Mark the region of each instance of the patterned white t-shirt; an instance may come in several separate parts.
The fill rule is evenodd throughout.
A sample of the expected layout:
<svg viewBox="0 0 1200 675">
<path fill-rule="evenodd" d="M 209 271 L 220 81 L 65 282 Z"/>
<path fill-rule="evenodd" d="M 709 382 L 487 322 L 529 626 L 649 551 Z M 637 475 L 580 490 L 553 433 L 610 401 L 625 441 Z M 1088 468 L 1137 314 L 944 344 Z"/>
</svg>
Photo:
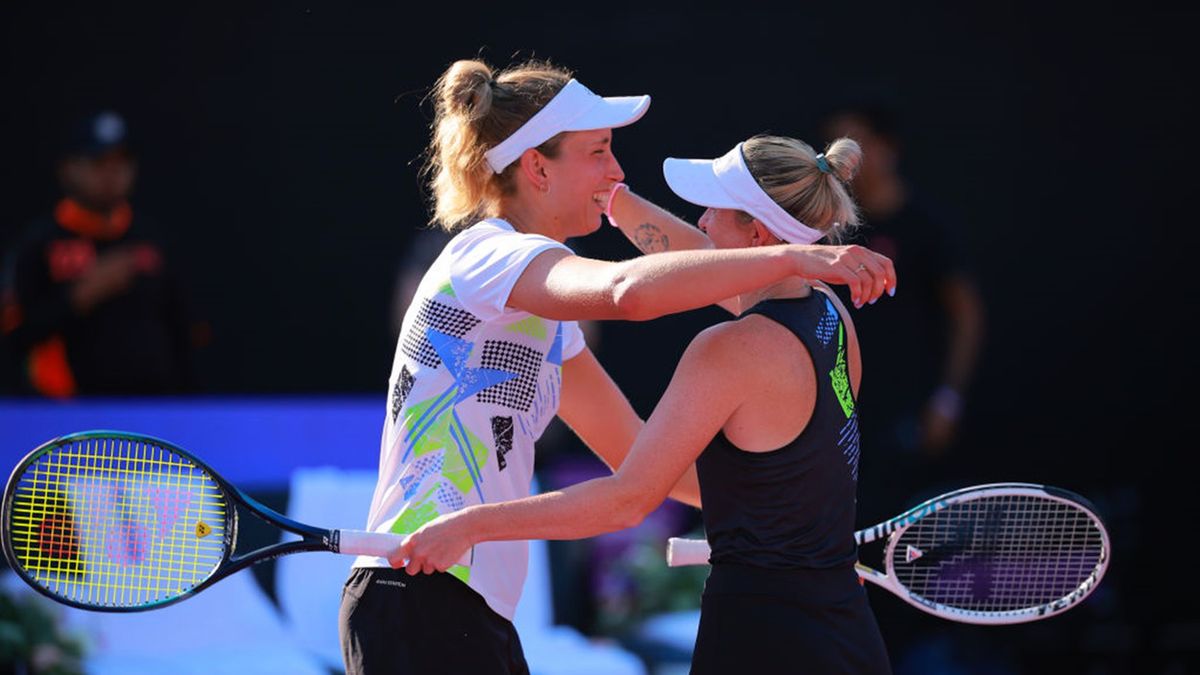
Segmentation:
<svg viewBox="0 0 1200 675">
<path fill-rule="evenodd" d="M 534 443 L 557 412 L 562 381 L 561 365 L 584 349 L 584 339 L 576 322 L 549 320 L 506 307 L 510 292 L 529 262 L 545 250 L 568 247 L 545 236 L 518 233 L 504 220 L 488 218 L 454 236 L 423 277 L 404 318 L 389 382 L 389 395 L 380 451 L 379 476 L 366 528 L 374 532 L 410 533 L 439 515 L 475 504 L 505 501 L 529 496 L 534 463 Z M 494 611 L 512 620 L 527 569 L 528 545 L 523 540 L 478 544 L 449 572 L 480 593 Z M 387 567 L 387 559 L 363 556 L 355 560 L 355 567 Z"/>
</svg>

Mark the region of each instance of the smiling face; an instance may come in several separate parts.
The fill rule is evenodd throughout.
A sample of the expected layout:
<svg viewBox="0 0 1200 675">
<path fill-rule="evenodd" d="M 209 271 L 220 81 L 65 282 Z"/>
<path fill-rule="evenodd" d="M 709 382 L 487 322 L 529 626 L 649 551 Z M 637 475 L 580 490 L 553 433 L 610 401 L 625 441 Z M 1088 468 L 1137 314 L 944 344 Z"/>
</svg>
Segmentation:
<svg viewBox="0 0 1200 675">
<path fill-rule="evenodd" d="M 558 155 L 552 159 L 547 158 L 545 164 L 547 189 L 544 193 L 548 210 L 553 213 L 560 232 L 566 237 L 582 236 L 598 229 L 607 197 L 613 186 L 624 180 L 624 174 L 612 151 L 612 129 L 567 132 L 559 145 Z"/>
</svg>

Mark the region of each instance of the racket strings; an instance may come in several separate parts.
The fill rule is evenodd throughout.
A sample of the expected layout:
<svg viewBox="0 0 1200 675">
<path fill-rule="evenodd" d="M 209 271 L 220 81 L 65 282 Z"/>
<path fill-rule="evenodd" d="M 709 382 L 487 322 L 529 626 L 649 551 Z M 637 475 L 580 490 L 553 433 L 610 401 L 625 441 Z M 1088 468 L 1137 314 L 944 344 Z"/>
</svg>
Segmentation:
<svg viewBox="0 0 1200 675">
<path fill-rule="evenodd" d="M 1069 503 L 1030 495 L 998 495 L 957 503 L 917 521 L 899 536 L 890 563 L 899 582 L 919 596 L 944 605 L 978 612 L 1006 612 L 1041 606 L 1061 600 L 1095 582 L 1105 556 L 1103 534 L 1090 514 Z"/>
<path fill-rule="evenodd" d="M 9 525 L 15 557 L 26 575 L 45 590 L 69 602 L 102 607 L 137 607 L 161 602 L 184 593 L 208 577 L 225 556 L 226 501 L 219 485 L 205 472 L 186 458 L 158 445 L 118 438 L 91 438 L 57 446 L 33 460 L 16 480 Z"/>
</svg>

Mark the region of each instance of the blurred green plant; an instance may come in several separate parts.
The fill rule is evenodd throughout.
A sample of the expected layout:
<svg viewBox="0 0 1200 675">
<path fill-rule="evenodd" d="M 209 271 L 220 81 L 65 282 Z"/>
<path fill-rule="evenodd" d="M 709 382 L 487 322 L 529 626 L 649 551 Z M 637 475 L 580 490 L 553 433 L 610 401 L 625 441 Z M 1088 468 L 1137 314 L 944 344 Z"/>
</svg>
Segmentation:
<svg viewBox="0 0 1200 675">
<path fill-rule="evenodd" d="M 602 633 L 615 636 L 625 634 L 646 619 L 657 614 L 699 608 L 705 580 L 710 569 L 705 565 L 669 568 L 665 562 L 665 539 L 655 536 L 634 541 L 617 560 L 611 563 L 605 574 L 609 579 L 597 597 L 598 607 L 597 629 Z M 693 537 L 702 537 L 703 533 L 692 533 Z"/>
<path fill-rule="evenodd" d="M 22 675 L 82 675 L 81 659 L 84 651 L 84 645 L 81 639 L 62 629 L 61 614 L 51 602 L 33 594 L 14 594 L 0 587 L 0 672 Z"/>
</svg>

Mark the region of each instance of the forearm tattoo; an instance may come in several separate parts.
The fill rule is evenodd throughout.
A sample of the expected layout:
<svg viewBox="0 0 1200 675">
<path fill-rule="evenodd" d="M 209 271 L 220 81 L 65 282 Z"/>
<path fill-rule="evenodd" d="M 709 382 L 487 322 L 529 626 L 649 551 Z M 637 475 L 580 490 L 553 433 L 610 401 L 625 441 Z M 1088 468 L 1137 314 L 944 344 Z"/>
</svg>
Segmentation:
<svg viewBox="0 0 1200 675">
<path fill-rule="evenodd" d="M 644 253 L 648 253 L 661 252 L 669 250 L 669 237 L 656 225 L 649 223 L 643 223 L 635 228 L 632 239 L 634 244 Z"/>
</svg>

